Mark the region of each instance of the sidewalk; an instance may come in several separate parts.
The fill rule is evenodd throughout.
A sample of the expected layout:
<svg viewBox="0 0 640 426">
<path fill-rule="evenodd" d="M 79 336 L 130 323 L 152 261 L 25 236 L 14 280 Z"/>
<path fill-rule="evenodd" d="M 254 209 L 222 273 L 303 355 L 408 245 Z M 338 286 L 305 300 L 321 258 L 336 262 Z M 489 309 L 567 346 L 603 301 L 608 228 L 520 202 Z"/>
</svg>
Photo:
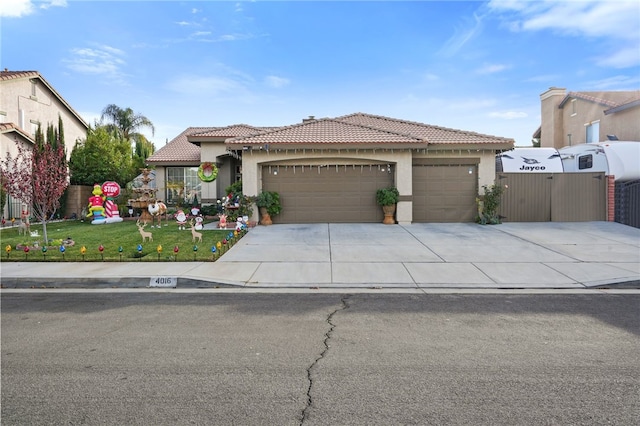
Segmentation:
<svg viewBox="0 0 640 426">
<path fill-rule="evenodd" d="M 307 288 L 471 288 L 486 289 L 521 288 L 532 289 L 580 289 L 624 283 L 628 286 L 640 288 L 640 229 L 611 222 L 582 222 L 578 223 L 506 223 L 494 226 L 483 226 L 470 223 L 393 225 L 371 224 L 315 224 L 259 226 L 252 229 L 216 262 L 85 262 L 64 263 L 48 262 L 1 262 L 0 282 L 4 288 L 57 287 L 65 288 L 148 287 L 153 278 L 159 286 L 196 287 Z"/>
</svg>

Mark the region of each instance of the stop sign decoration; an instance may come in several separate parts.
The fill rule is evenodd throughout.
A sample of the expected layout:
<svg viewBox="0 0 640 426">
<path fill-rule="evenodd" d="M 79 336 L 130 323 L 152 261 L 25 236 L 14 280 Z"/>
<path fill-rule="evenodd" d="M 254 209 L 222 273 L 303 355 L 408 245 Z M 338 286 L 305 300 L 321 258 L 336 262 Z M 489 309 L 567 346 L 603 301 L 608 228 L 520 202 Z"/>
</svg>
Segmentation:
<svg viewBox="0 0 640 426">
<path fill-rule="evenodd" d="M 101 188 L 103 192 L 104 195 L 111 198 L 116 197 L 120 194 L 120 187 L 118 183 L 112 181 L 108 181 L 103 184 Z"/>
</svg>

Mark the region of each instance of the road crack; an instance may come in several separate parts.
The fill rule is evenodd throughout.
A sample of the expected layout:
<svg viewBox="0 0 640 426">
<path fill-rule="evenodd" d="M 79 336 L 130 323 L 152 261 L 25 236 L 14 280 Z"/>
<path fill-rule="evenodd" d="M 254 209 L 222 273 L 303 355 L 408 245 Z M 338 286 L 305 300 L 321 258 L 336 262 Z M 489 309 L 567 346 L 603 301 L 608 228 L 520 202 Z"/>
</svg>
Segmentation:
<svg viewBox="0 0 640 426">
<path fill-rule="evenodd" d="M 307 391 L 307 404 L 302 412 L 302 417 L 299 425 L 303 425 L 308 418 L 311 407 L 312 409 L 313 403 L 312 393 L 314 382 L 313 373 L 319 363 L 327 354 L 330 348 L 329 342 L 336 326 L 333 321 L 334 316 L 339 312 L 347 309 L 350 307 L 348 301 L 351 295 L 346 295 L 341 298 L 341 306 L 336 309 L 328 315 L 326 321 L 329 325 L 329 330 L 325 333 L 325 337 L 323 342 L 324 348 L 317 358 L 314 361 L 307 369 L 308 388 Z"/>
</svg>

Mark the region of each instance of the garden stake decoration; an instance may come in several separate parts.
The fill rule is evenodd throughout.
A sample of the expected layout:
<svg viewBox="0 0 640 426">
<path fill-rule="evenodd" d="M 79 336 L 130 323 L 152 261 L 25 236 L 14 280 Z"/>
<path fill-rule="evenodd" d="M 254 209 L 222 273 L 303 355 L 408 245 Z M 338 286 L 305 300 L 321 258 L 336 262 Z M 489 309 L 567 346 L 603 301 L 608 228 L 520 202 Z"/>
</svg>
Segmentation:
<svg viewBox="0 0 640 426">
<path fill-rule="evenodd" d="M 82 246 L 80 250 L 82 257 L 83 262 L 85 259 L 86 250 L 87 250 L 85 246 Z"/>
<path fill-rule="evenodd" d="M 142 256 L 141 255 L 143 250 L 143 246 L 140 244 L 138 244 L 137 249 L 139 256 L 140 254 L 139 258 L 140 260 Z"/>
<path fill-rule="evenodd" d="M 11 251 L 12 249 L 11 245 L 7 245 L 5 248 L 5 250 L 7 254 L 7 258 L 11 257 L 10 256 Z"/>
<path fill-rule="evenodd" d="M 217 251 L 215 246 L 212 246 L 211 249 L 212 254 L 212 258 L 210 259 L 215 260 L 216 256 L 216 251 Z"/>
<path fill-rule="evenodd" d="M 43 260 L 47 261 L 46 260 L 46 256 L 47 248 L 46 246 L 43 246 L 41 250 L 42 250 L 43 256 Z"/>
<path fill-rule="evenodd" d="M 60 248 L 59 246 L 59 251 L 61 252 L 63 261 L 65 260 L 65 253 L 66 249 L 64 245 L 65 244 L 61 244 Z"/>
<path fill-rule="evenodd" d="M 119 246 L 118 249 L 120 261 L 122 261 L 122 256 L 123 250 L 124 250 L 122 246 Z"/>
<path fill-rule="evenodd" d="M 98 250 L 100 253 L 102 261 L 104 261 L 104 253 L 103 255 L 104 249 L 104 247 L 101 243 L 100 246 L 99 245 Z"/>
<path fill-rule="evenodd" d="M 162 252 L 163 248 L 162 249 L 162 245 L 159 244 L 156 249 L 158 254 L 158 261 L 160 261 L 160 256 Z"/>
<path fill-rule="evenodd" d="M 177 257 L 179 250 L 179 249 L 178 245 L 176 245 L 173 250 L 175 255 L 175 261 L 177 261 Z"/>
<path fill-rule="evenodd" d="M 216 245 L 217 248 L 220 253 L 219 254 L 220 257 L 222 254 L 222 244 L 219 240 Z"/>
<path fill-rule="evenodd" d="M 194 262 L 196 259 L 196 255 L 198 250 L 198 246 L 196 245 L 193 246 L 194 258 Z"/>
<path fill-rule="evenodd" d="M 29 252 L 29 248 L 30 247 L 26 246 L 24 247 L 25 259 L 26 261 L 27 259 L 27 257 Z"/>
</svg>

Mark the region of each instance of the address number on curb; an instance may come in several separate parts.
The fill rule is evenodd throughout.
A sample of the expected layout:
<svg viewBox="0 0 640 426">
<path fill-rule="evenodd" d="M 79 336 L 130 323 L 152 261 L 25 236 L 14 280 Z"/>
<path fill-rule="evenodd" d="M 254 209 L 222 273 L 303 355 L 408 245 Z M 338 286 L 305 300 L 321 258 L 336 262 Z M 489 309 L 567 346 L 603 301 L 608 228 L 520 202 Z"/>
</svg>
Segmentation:
<svg viewBox="0 0 640 426">
<path fill-rule="evenodd" d="M 173 288 L 177 287 L 177 277 L 151 277 L 150 280 L 150 287 L 160 287 Z"/>
</svg>

